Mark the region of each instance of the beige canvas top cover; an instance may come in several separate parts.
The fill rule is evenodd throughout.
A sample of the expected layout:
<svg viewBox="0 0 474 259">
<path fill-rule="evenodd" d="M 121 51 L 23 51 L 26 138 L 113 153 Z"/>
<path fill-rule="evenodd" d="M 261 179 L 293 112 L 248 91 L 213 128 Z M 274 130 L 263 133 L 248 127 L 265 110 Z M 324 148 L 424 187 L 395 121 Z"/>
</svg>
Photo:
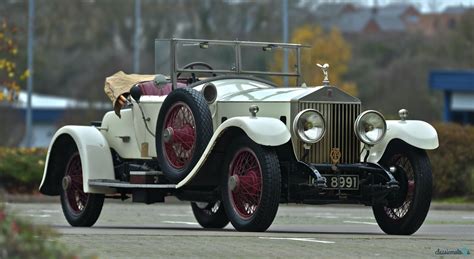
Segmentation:
<svg viewBox="0 0 474 259">
<path fill-rule="evenodd" d="M 154 79 L 155 75 L 131 74 L 127 74 L 122 71 L 119 71 L 111 76 L 107 77 L 105 81 L 104 91 L 111 100 L 112 101 L 115 113 L 120 117 L 120 110 L 121 108 L 117 101 L 118 97 L 121 95 L 127 96 L 131 88 L 136 84 L 143 81 L 149 81 Z"/>
</svg>

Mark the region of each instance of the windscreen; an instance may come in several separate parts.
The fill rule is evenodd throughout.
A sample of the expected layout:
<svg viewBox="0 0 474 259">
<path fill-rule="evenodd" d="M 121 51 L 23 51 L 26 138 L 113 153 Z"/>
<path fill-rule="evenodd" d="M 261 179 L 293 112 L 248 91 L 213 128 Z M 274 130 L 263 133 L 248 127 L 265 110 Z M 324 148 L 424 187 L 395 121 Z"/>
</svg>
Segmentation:
<svg viewBox="0 0 474 259">
<path fill-rule="evenodd" d="M 272 44 L 266 45 L 253 46 L 249 43 L 237 44 L 233 42 L 203 42 L 188 40 L 177 40 L 175 43 L 175 54 L 171 53 L 172 49 L 170 40 L 156 40 L 155 45 L 155 73 L 169 74 L 173 57 L 176 63 L 176 70 L 187 68 L 205 70 L 210 69 L 219 73 L 235 73 L 239 72 L 245 74 L 261 73 L 262 76 L 270 76 L 266 73 L 288 73 L 297 74 L 297 48 L 288 48 Z M 285 71 L 284 60 L 285 52 L 288 56 L 288 67 Z M 202 64 L 191 67 L 189 65 L 196 62 Z"/>
<path fill-rule="evenodd" d="M 170 40 L 155 40 L 155 74 L 157 74 L 170 75 L 171 73 L 170 68 L 171 70 L 171 44 Z"/>
</svg>

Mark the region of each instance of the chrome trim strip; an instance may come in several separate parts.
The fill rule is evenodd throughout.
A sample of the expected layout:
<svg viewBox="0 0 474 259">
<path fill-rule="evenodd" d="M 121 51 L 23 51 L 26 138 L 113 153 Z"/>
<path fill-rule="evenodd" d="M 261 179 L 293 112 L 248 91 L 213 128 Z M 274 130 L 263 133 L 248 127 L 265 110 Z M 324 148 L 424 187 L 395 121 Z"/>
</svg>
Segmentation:
<svg viewBox="0 0 474 259">
<path fill-rule="evenodd" d="M 114 180 L 100 179 L 92 179 L 88 182 L 90 186 L 102 187 L 121 188 L 135 188 L 154 189 L 176 189 L 176 185 L 174 184 L 131 184 L 131 183 Z"/>
<path fill-rule="evenodd" d="M 162 175 L 164 174 L 160 171 L 130 171 L 130 175 L 137 176 L 151 175 L 155 176 L 158 175 Z"/>
</svg>

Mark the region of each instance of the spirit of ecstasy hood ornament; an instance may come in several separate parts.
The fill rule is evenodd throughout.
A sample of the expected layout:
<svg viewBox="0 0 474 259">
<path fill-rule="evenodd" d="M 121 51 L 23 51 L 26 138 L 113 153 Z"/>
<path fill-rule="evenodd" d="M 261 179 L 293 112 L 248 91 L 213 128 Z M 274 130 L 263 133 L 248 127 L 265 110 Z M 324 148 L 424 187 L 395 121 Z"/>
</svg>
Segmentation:
<svg viewBox="0 0 474 259">
<path fill-rule="evenodd" d="M 324 86 L 329 86 L 329 81 L 328 74 L 329 64 L 325 63 L 326 64 L 322 65 L 318 63 L 317 66 L 323 71 L 324 77 L 323 81 L 322 81 Z"/>
</svg>

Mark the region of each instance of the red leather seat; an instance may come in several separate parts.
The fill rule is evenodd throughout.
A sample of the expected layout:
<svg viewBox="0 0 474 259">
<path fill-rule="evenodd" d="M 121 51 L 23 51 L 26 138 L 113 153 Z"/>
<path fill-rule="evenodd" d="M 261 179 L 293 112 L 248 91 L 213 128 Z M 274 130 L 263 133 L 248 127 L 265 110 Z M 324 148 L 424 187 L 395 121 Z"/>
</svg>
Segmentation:
<svg viewBox="0 0 474 259">
<path fill-rule="evenodd" d="M 147 81 L 141 82 L 138 84 L 142 92 L 142 95 L 148 95 L 161 96 L 168 95 L 172 90 L 172 85 L 171 83 L 167 83 L 162 86 L 159 87 L 155 86 L 155 85 L 154 81 L 150 80 L 152 81 Z M 177 88 L 183 88 L 187 86 L 186 84 L 181 83 L 177 82 Z"/>
</svg>

